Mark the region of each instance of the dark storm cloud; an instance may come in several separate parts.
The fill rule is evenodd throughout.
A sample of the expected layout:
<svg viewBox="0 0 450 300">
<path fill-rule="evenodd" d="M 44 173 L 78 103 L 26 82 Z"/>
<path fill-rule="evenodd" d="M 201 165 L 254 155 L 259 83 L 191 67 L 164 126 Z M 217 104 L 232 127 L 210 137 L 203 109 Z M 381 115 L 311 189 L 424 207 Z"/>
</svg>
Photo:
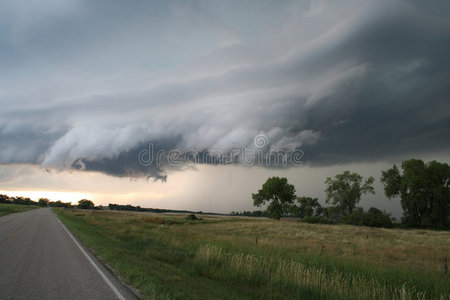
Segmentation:
<svg viewBox="0 0 450 300">
<path fill-rule="evenodd" d="M 254 2 L 259 10 L 252 11 L 249 4 L 224 4 L 214 6 L 199 2 L 139 3 L 60 1 L 57 8 L 51 7 L 52 1 L 41 1 L 37 11 L 18 4 L 3 4 L 5 17 L 0 24 L 0 49 L 2 69 L 0 73 L 0 140 L 1 144 L 0 163 L 33 163 L 51 167 L 93 170 L 117 176 L 164 178 L 166 169 L 175 167 L 165 164 L 143 166 L 137 159 L 140 152 L 151 144 L 165 151 L 176 150 L 182 153 L 194 150 L 204 153 L 211 149 L 227 155 L 235 149 L 254 147 L 253 138 L 262 132 L 268 139 L 267 150 L 304 150 L 305 158 L 317 165 L 388 159 L 393 156 L 416 155 L 449 149 L 450 104 L 448 100 L 450 81 L 450 19 L 443 11 L 449 8 L 445 1 L 435 1 L 432 6 L 419 1 L 351 1 L 343 3 L 319 1 Z"/>
</svg>

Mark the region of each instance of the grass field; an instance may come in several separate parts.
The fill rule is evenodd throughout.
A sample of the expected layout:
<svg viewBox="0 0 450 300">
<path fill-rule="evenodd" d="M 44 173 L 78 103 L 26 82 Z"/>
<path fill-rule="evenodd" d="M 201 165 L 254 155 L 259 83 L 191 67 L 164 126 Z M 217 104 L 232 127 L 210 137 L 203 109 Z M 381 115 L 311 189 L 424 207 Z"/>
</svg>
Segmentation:
<svg viewBox="0 0 450 300">
<path fill-rule="evenodd" d="M 445 274 L 444 260 L 450 253 L 450 232 L 442 231 L 387 229 L 347 226 L 307 224 L 292 220 L 274 221 L 262 218 L 202 216 L 203 220 L 187 220 L 185 215 L 140 213 L 117 211 L 90 211 L 63 209 L 55 209 L 61 220 L 73 230 L 89 248 L 118 272 L 124 281 L 138 288 L 145 299 L 450 299 L 450 276 Z"/>
<path fill-rule="evenodd" d="M 31 205 L 24 205 L 12 204 L 8 204 L 0 203 L 0 216 L 7 215 L 12 213 L 16 213 L 25 211 L 37 208 L 39 208 L 39 206 Z"/>
</svg>

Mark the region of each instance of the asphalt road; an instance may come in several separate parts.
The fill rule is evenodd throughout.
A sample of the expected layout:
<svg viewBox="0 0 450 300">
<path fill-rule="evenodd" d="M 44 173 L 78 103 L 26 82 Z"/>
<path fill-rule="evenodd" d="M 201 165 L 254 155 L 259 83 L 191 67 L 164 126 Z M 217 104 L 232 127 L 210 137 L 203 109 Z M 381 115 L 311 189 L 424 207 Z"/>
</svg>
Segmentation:
<svg viewBox="0 0 450 300">
<path fill-rule="evenodd" d="M 42 208 L 0 217 L 0 299 L 136 299 L 135 295 L 116 278 L 112 274 L 109 270 L 96 260 L 62 224 L 50 208 Z"/>
</svg>

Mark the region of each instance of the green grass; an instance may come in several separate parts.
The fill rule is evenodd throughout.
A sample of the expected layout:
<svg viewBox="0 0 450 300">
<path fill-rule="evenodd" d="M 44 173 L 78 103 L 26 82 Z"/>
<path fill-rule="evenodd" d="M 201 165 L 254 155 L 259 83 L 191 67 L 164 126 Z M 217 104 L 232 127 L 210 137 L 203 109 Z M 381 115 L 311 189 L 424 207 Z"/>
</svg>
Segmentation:
<svg viewBox="0 0 450 300">
<path fill-rule="evenodd" d="M 8 215 L 8 214 L 21 212 L 26 211 L 33 209 L 39 208 L 39 206 L 33 205 L 26 205 L 10 204 L 0 203 L 0 216 Z"/>
<path fill-rule="evenodd" d="M 116 270 L 125 281 L 139 289 L 145 299 L 366 299 L 450 299 L 450 278 L 444 274 L 443 258 L 450 254 L 450 233 L 442 231 L 386 229 L 361 227 L 308 224 L 288 220 L 276 221 L 260 218 L 224 217 L 210 216 L 200 220 L 186 220 L 186 215 L 138 213 L 132 212 L 55 209 L 61 220 L 73 230 L 89 248 Z"/>
</svg>

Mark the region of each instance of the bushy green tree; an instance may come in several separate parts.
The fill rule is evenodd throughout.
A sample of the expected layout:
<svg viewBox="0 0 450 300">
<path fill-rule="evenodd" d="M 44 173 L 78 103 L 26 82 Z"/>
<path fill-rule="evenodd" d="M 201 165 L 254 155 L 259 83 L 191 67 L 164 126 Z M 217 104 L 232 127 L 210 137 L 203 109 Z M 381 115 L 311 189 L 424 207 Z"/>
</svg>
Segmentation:
<svg viewBox="0 0 450 300">
<path fill-rule="evenodd" d="M 37 204 L 36 202 L 27 197 L 18 196 L 16 197 L 12 197 L 11 199 L 13 204 L 29 205 L 33 205 Z"/>
<path fill-rule="evenodd" d="M 387 197 L 392 198 L 399 197 L 404 211 L 402 221 L 411 226 L 442 227 L 450 226 L 450 166 L 445 163 L 441 163 L 434 161 L 426 163 L 419 159 L 411 159 L 402 162 L 401 167 L 402 172 L 395 164 L 392 168 L 382 172 L 381 181 L 384 185 L 385 193 Z"/>
<path fill-rule="evenodd" d="M 364 225 L 364 215 L 365 215 L 364 211 L 362 207 L 356 207 L 351 213 L 340 217 L 339 219 L 339 223 L 349 224 L 352 225 L 360 226 Z"/>
<path fill-rule="evenodd" d="M 2 194 L 0 194 L 0 203 L 11 203 L 11 198 L 9 196 Z"/>
<path fill-rule="evenodd" d="M 339 211 L 343 215 L 351 214 L 360 200 L 362 195 L 368 193 L 375 194 L 373 186 L 374 178 L 370 177 L 365 181 L 363 183 L 363 177 L 356 173 L 352 173 L 349 171 L 345 171 L 341 174 L 339 174 L 332 178 L 328 177 L 325 182 L 327 186 L 325 191 L 327 196 L 326 201 L 327 203 L 331 202 Z"/>
<path fill-rule="evenodd" d="M 393 225 L 392 220 L 390 215 L 372 206 L 364 216 L 364 220 L 363 225 L 367 226 L 378 227 L 385 227 L 389 228 L 393 227 Z"/>
<path fill-rule="evenodd" d="M 296 198 L 295 192 L 295 188 L 293 185 L 289 184 L 286 178 L 275 177 L 271 177 L 263 184 L 262 188 L 256 194 L 252 194 L 253 201 L 255 206 L 259 207 L 268 203 L 266 211 L 267 215 L 275 219 L 279 220 L 281 216 L 289 211 L 289 209 Z"/>
<path fill-rule="evenodd" d="M 318 198 L 304 197 L 298 197 L 296 201 L 298 203 L 293 205 L 292 204 L 291 214 L 292 212 L 293 216 L 302 218 L 314 216 L 318 216 L 318 215 L 322 214 L 323 209 L 319 202 L 318 203 Z"/>
<path fill-rule="evenodd" d="M 328 207 L 324 207 L 323 210 L 323 216 L 327 218 L 331 224 L 336 224 L 341 216 L 341 210 L 334 206 L 330 206 Z"/>
<path fill-rule="evenodd" d="M 372 207 L 366 212 L 360 207 L 356 207 L 352 213 L 341 217 L 340 222 L 347 224 L 355 225 L 360 226 L 383 227 L 389 228 L 393 227 L 393 224 L 390 215 L 376 208 Z"/>
<path fill-rule="evenodd" d="M 85 209 L 93 209 L 94 207 L 94 203 L 92 201 L 85 199 L 81 199 L 83 200 L 78 201 L 78 208 Z"/>
<path fill-rule="evenodd" d="M 41 206 L 43 206 L 44 207 L 49 205 L 50 201 L 49 199 L 45 198 L 40 198 L 38 201 L 38 205 Z"/>
<path fill-rule="evenodd" d="M 57 207 L 72 208 L 72 206 L 71 202 L 63 202 L 60 200 L 56 200 L 58 201 L 51 201 L 49 204 L 49 206 L 53 207 Z"/>
</svg>

